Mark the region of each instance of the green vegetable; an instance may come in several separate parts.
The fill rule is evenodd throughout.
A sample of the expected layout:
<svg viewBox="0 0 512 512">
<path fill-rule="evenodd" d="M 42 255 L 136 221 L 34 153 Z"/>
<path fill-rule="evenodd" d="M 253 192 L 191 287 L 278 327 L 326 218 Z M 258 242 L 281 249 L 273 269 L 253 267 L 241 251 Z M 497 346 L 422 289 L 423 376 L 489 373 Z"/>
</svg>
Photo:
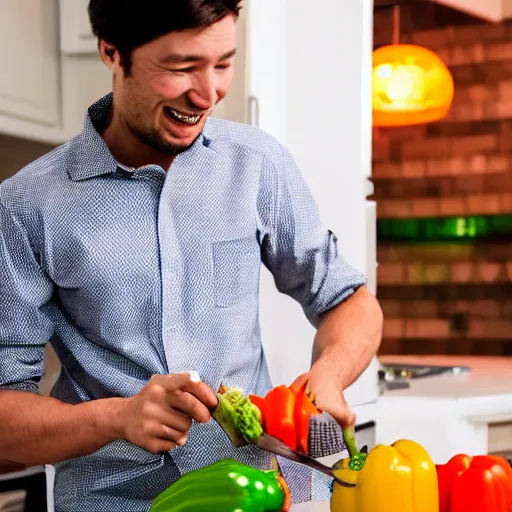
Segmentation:
<svg viewBox="0 0 512 512">
<path fill-rule="evenodd" d="M 355 437 L 355 428 L 352 426 L 347 429 L 343 430 L 344 441 L 350 456 L 350 461 L 348 466 L 350 470 L 360 471 L 364 466 L 367 457 L 366 453 L 357 449 Z"/>
<path fill-rule="evenodd" d="M 214 413 L 214 418 L 223 428 L 234 443 L 239 446 L 252 442 L 260 437 L 263 433 L 263 429 L 261 424 L 262 416 L 260 411 L 249 399 L 240 388 L 226 388 L 221 386 L 218 393 L 219 403 Z"/>
<path fill-rule="evenodd" d="M 233 459 L 224 459 L 214 464 L 185 474 L 167 489 L 155 498 L 149 512 L 284 512 L 288 509 L 290 501 L 288 488 L 281 477 L 274 470 L 264 471 L 256 469 L 238 462 Z"/>
</svg>

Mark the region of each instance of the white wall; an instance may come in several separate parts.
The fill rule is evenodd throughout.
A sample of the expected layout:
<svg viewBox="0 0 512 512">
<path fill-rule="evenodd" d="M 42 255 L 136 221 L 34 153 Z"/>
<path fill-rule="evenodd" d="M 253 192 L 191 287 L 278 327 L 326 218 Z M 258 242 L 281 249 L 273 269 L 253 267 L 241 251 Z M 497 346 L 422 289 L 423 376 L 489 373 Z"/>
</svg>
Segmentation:
<svg viewBox="0 0 512 512">
<path fill-rule="evenodd" d="M 235 64 L 233 84 L 229 93 L 216 107 L 212 115 L 215 117 L 227 119 L 238 122 L 245 122 L 247 118 L 247 93 L 248 89 L 247 78 L 247 69 L 246 65 L 247 61 L 247 8 L 242 8 L 237 24 L 237 53 L 235 57 Z"/>
</svg>

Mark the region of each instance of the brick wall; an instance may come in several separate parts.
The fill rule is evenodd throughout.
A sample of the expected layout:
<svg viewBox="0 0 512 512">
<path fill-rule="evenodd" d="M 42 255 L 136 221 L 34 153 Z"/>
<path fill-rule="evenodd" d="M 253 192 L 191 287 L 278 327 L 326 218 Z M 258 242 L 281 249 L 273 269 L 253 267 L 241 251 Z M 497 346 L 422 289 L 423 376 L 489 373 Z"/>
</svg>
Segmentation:
<svg viewBox="0 0 512 512">
<path fill-rule="evenodd" d="M 423 126 L 375 130 L 373 145 L 373 174 L 379 219 L 397 219 L 459 217 L 479 215 L 492 216 L 512 214 L 512 23 L 491 24 L 476 23 L 454 25 L 402 34 L 401 42 L 411 42 L 434 50 L 450 68 L 455 80 L 455 103 L 446 119 Z M 423 353 L 512 354 L 512 232 L 500 238 L 456 241 L 429 240 L 416 243 L 378 240 L 378 294 L 385 313 L 385 328 L 381 353 Z"/>
</svg>

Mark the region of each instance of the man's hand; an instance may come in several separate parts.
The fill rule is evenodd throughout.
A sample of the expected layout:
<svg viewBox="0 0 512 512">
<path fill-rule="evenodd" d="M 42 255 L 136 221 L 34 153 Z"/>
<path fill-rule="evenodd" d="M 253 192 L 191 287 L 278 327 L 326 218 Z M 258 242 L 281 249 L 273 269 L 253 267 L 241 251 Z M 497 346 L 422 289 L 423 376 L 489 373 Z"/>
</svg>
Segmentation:
<svg viewBox="0 0 512 512">
<path fill-rule="evenodd" d="M 331 414 L 344 429 L 355 424 L 355 416 L 350 409 L 344 397 L 344 391 L 355 382 L 368 367 L 378 350 L 382 335 L 383 314 L 376 298 L 362 285 L 355 293 L 323 315 L 314 341 L 311 370 L 297 379 L 296 384 L 307 383 L 307 390 L 310 397 L 318 408 Z"/>
<path fill-rule="evenodd" d="M 128 398 L 117 397 L 91 400 L 75 405 L 62 402 L 54 398 L 20 391 L 0 390 L 0 472 L 43 464 L 52 464 L 78 457 L 86 456 L 119 439 L 124 439 L 155 454 L 162 453 L 185 443 L 193 420 L 204 422 L 210 421 L 210 412 L 218 403 L 216 394 L 208 385 L 191 378 L 191 374 L 155 375 L 146 386 L 135 396 Z"/>
<path fill-rule="evenodd" d="M 185 444 L 193 420 L 202 423 L 206 423 L 211 419 L 210 410 L 216 406 L 218 401 L 215 392 L 205 383 L 192 381 L 191 376 L 187 374 L 158 375 L 153 376 L 150 381 L 138 394 L 124 400 L 117 417 L 122 434 L 122 438 L 154 454 L 162 453 Z"/>
<path fill-rule="evenodd" d="M 298 377 L 292 385 L 299 388 L 306 384 L 306 393 L 318 409 L 329 414 L 345 429 L 355 424 L 356 417 L 351 410 L 344 397 L 344 390 L 336 376 L 336 370 L 330 362 L 319 362 L 313 365 L 310 371 Z"/>
</svg>

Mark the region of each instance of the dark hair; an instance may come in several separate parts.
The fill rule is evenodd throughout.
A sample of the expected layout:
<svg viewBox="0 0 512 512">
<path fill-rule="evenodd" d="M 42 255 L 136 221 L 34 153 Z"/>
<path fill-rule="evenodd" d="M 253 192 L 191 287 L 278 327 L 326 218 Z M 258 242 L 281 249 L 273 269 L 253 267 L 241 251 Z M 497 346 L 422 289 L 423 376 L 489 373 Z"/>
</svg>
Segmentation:
<svg viewBox="0 0 512 512">
<path fill-rule="evenodd" d="M 129 74 L 131 66 L 131 55 L 133 50 L 170 32 L 204 28 L 213 24 L 230 14 L 238 16 L 240 9 L 241 0 L 90 0 L 88 10 L 93 33 L 98 37 L 116 48 L 120 54 L 125 73 Z"/>
</svg>

